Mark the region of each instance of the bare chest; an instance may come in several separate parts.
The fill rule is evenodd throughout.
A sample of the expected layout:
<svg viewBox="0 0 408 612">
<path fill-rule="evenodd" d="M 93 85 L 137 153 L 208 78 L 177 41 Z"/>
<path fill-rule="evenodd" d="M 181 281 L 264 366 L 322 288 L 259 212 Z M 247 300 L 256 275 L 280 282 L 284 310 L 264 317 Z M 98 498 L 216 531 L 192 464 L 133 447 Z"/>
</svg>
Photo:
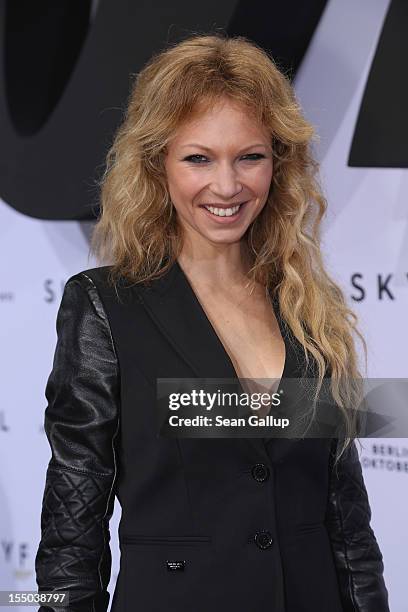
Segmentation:
<svg viewBox="0 0 408 612">
<path fill-rule="evenodd" d="M 242 296 L 216 296 L 208 294 L 200 297 L 200 302 L 209 320 L 223 345 L 233 364 L 237 375 L 241 378 L 262 379 L 281 379 L 285 363 L 285 346 L 271 302 L 263 295 L 255 295 L 242 300 Z"/>
</svg>

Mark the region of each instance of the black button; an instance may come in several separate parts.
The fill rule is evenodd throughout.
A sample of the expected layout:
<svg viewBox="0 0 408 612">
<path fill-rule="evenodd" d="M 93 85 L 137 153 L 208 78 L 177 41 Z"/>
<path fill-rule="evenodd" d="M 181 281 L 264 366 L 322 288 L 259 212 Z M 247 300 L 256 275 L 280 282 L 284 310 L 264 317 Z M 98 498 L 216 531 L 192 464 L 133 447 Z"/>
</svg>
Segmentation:
<svg viewBox="0 0 408 612">
<path fill-rule="evenodd" d="M 254 538 L 255 542 L 259 548 L 263 549 L 267 549 L 268 548 L 272 545 L 273 541 L 272 534 L 268 531 L 260 531 L 255 534 Z"/>
<path fill-rule="evenodd" d="M 263 482 L 268 479 L 269 475 L 269 469 L 265 464 L 261 463 L 258 463 L 253 466 L 252 471 L 252 475 L 255 480 L 259 482 Z"/>
</svg>

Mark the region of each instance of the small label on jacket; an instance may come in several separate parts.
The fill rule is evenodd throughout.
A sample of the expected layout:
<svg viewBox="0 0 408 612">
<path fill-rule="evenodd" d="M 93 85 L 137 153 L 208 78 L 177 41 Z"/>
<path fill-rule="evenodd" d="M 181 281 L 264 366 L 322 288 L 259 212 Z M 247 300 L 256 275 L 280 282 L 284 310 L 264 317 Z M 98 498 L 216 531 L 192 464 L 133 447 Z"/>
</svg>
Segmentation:
<svg viewBox="0 0 408 612">
<path fill-rule="evenodd" d="M 173 561 L 167 560 L 166 562 L 168 571 L 176 571 L 176 570 L 180 571 L 184 571 L 185 565 L 185 560 L 177 561 Z"/>
</svg>

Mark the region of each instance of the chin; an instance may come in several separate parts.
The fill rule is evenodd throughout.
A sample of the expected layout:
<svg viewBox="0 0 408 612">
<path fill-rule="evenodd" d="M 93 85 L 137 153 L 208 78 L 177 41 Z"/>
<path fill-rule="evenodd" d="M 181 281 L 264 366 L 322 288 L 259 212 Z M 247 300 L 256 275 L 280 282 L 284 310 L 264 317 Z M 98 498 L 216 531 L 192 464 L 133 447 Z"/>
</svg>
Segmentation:
<svg viewBox="0 0 408 612">
<path fill-rule="evenodd" d="M 218 244 L 232 244 L 240 241 L 246 232 L 242 230 L 238 232 L 237 231 L 231 232 L 226 231 L 222 232 L 205 232 L 201 231 L 200 234 L 206 239 L 210 242 Z"/>
</svg>

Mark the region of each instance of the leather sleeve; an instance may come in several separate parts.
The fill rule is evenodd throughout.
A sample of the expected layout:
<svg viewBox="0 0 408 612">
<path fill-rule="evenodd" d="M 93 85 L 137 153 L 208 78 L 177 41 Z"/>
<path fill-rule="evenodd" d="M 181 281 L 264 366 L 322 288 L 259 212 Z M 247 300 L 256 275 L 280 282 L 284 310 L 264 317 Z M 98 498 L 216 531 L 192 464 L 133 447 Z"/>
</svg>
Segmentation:
<svg viewBox="0 0 408 612">
<path fill-rule="evenodd" d="M 116 471 L 116 441 L 119 428 L 119 368 L 107 317 L 93 281 L 82 271 L 67 281 L 57 316 L 57 341 L 52 369 L 47 382 L 45 393 L 48 403 L 45 412 L 44 425 L 52 455 L 47 468 L 41 515 L 41 538 L 35 560 L 36 579 L 39 591 L 69 591 L 70 600 L 67 607 L 54 607 L 50 604 L 41 606 L 38 612 L 103 612 L 107 610 L 110 597 L 107 587 L 111 573 L 111 560 L 109 523 L 114 506 Z"/>
<path fill-rule="evenodd" d="M 383 576 L 383 558 L 373 531 L 370 525 L 371 511 L 356 445 L 353 441 L 335 466 L 331 468 L 331 475 L 326 520 L 326 524 L 331 542 L 344 612 L 389 612 L 388 595 Z M 332 459 L 336 448 L 337 440 L 333 440 Z"/>
</svg>

